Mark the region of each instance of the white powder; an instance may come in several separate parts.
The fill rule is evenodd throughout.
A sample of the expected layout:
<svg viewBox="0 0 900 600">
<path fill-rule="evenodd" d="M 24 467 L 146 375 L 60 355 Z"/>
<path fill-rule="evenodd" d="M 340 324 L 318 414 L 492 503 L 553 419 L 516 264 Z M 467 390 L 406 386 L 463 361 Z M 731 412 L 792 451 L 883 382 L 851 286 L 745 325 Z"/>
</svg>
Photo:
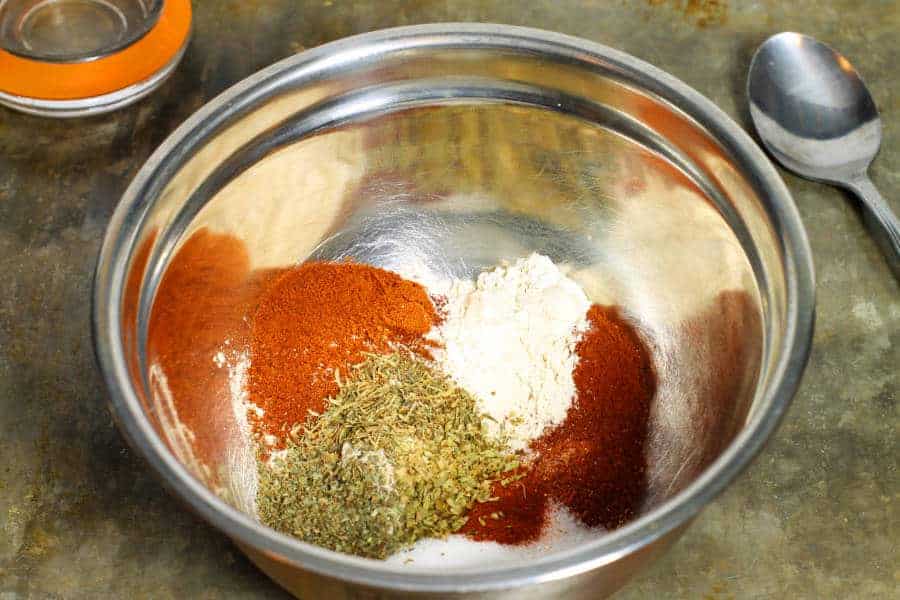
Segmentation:
<svg viewBox="0 0 900 600">
<path fill-rule="evenodd" d="M 499 435 L 503 430 L 510 435 L 510 447 L 521 450 L 548 427 L 563 422 L 576 391 L 572 376 L 577 360 L 575 345 L 588 325 L 586 318 L 590 303 L 580 286 L 569 278 L 546 256 L 533 254 L 526 259 L 482 273 L 475 282 L 456 280 L 440 292 L 446 293 L 445 320 L 429 335 L 443 346 L 433 353 L 439 366 L 464 388 L 475 396 L 480 410 L 495 421 L 488 422 L 489 434 Z"/>
<path fill-rule="evenodd" d="M 403 568 L 409 571 L 429 572 L 435 569 L 444 572 L 482 567 L 486 564 L 501 566 L 524 566 L 537 559 L 545 558 L 549 553 L 565 551 L 597 539 L 606 532 L 600 527 L 587 528 L 563 506 L 551 506 L 548 522 L 540 539 L 524 546 L 502 545 L 495 542 L 471 540 L 463 535 L 451 535 L 443 539 L 426 538 L 418 541 L 410 548 L 398 552 L 387 558 L 384 564 Z"/>
<path fill-rule="evenodd" d="M 168 443 L 169 447 L 179 460 L 185 466 L 197 477 L 207 482 L 210 478 L 209 468 L 198 459 L 194 452 L 195 434 L 181 419 L 178 413 L 174 396 L 169 385 L 167 377 L 162 367 L 157 361 L 150 365 L 148 376 L 150 388 L 150 396 L 153 404 L 154 412 L 161 426 L 161 432 Z"/>
<path fill-rule="evenodd" d="M 341 451 L 341 461 L 345 463 L 354 461 L 371 469 L 379 476 L 379 482 L 380 486 L 385 492 L 389 492 L 393 491 L 395 484 L 395 475 L 394 466 L 387 457 L 383 449 L 363 451 L 353 447 L 349 442 L 344 442 Z"/>
<path fill-rule="evenodd" d="M 256 514 L 257 477 L 256 466 L 256 452 L 251 426 L 248 420 L 248 410 L 262 411 L 250 402 L 247 387 L 247 382 L 250 359 L 248 351 L 231 350 L 231 340 L 226 338 L 223 348 L 213 356 L 213 362 L 219 368 L 227 368 L 228 376 L 230 403 L 233 421 L 220 433 L 229 439 L 227 455 L 225 461 L 228 466 L 222 481 L 223 487 L 219 494 L 236 507 L 252 515 Z"/>
</svg>

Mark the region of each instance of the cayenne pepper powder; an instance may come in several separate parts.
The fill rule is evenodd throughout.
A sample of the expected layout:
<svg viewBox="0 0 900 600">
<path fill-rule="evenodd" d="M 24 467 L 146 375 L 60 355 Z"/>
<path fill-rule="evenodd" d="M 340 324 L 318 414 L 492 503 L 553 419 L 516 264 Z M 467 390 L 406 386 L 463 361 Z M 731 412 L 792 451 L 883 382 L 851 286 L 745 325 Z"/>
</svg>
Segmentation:
<svg viewBox="0 0 900 600">
<path fill-rule="evenodd" d="M 424 336 L 440 319 L 424 287 L 392 273 L 366 265 L 350 263 L 307 262 L 286 272 L 270 287 L 258 306 L 252 321 L 248 388 L 250 401 L 264 411 L 261 418 L 250 412 L 259 433 L 276 436 L 278 447 L 291 428 L 306 421 L 312 411 L 319 414 L 325 409 L 325 400 L 338 392 L 335 370 L 346 376 L 351 365 L 361 362 L 365 353 L 390 353 L 398 343 L 430 358 Z"/>
<path fill-rule="evenodd" d="M 498 500 L 477 505 L 469 512 L 469 520 L 460 532 L 473 539 L 508 544 L 523 544 L 537 540 L 547 522 L 552 504 L 561 505 L 586 526 L 614 529 L 634 517 L 647 489 L 647 467 L 644 449 L 649 431 L 650 404 L 657 387 L 649 352 L 633 328 L 625 321 L 616 308 L 593 305 L 587 314 L 591 326 L 576 347 L 579 361 L 573 373 L 577 394 L 564 422 L 531 443 L 530 448 L 538 455 L 524 478 L 505 487 L 495 483 L 493 494 Z"/>
</svg>

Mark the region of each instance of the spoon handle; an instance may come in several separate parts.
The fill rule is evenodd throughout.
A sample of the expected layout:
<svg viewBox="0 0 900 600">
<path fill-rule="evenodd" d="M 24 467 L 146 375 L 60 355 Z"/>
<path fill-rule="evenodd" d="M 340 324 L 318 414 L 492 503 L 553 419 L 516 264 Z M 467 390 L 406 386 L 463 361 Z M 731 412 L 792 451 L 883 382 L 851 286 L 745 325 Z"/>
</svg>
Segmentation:
<svg viewBox="0 0 900 600">
<path fill-rule="evenodd" d="M 865 173 L 847 181 L 847 187 L 861 198 L 864 217 L 872 233 L 879 245 L 886 259 L 896 278 L 900 281 L 900 222 L 880 193 Z"/>
</svg>

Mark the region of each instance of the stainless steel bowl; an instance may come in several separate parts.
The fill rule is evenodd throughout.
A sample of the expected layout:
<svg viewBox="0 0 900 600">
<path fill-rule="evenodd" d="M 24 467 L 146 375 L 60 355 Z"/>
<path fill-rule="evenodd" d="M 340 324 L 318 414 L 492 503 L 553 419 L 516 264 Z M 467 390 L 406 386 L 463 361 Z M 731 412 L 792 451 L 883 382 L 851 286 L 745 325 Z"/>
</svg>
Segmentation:
<svg viewBox="0 0 900 600">
<path fill-rule="evenodd" d="M 745 133 L 707 99 L 660 70 L 615 50 L 564 35 L 506 26 L 446 24 L 393 29 L 341 40 L 284 60 L 239 83 L 195 114 L 164 142 L 132 182 L 108 227 L 93 288 L 96 353 L 109 386 L 113 411 L 124 434 L 178 496 L 206 520 L 235 540 L 260 567 L 293 593 L 306 598 L 470 597 L 594 598 L 610 593 L 670 544 L 702 507 L 723 490 L 761 449 L 796 390 L 810 347 L 814 310 L 813 271 L 805 233 L 790 195 L 770 163 Z M 646 448 L 651 479 L 641 516 L 620 529 L 574 543 L 560 543 L 505 561 L 448 560 L 442 568 L 389 564 L 332 553 L 262 527 L 252 514 L 252 451 L 229 406 L 227 384 L 216 370 L 209 341 L 237 340 L 249 314 L 239 313 L 231 331 L 185 330 L 183 336 L 198 340 L 190 358 L 201 358 L 195 380 L 207 386 L 198 405 L 161 390 L 153 323 L 191 308 L 184 299 L 210 285 L 199 275 L 186 290 L 165 290 L 167 273 L 221 260 L 212 253 L 198 263 L 183 259 L 190 240 L 205 235 L 230 236 L 244 251 L 244 271 L 222 300 L 252 307 L 254 274 L 308 259 L 349 257 L 393 269 L 412 263 L 445 275 L 470 276 L 486 267 L 536 250 L 567 266 L 596 302 L 622 305 L 650 346 L 660 382 Z M 215 440 L 216 450 L 202 449 L 201 439 Z"/>
</svg>

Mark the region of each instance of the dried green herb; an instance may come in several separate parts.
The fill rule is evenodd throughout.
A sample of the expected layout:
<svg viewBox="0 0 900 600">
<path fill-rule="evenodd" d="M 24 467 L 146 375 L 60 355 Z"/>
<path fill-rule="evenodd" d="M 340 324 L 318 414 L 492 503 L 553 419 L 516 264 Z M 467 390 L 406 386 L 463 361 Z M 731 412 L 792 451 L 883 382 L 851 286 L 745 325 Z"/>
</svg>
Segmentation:
<svg viewBox="0 0 900 600">
<path fill-rule="evenodd" d="M 271 464 L 260 462 L 257 502 L 260 519 L 270 527 L 332 550 L 382 559 L 426 537 L 443 537 L 460 529 L 466 522 L 466 512 L 475 502 L 489 501 L 494 480 L 519 478 L 522 464 L 501 440 L 488 438 L 473 397 L 420 359 L 402 351 L 388 355 L 369 355 L 343 381 L 337 376 L 340 390 L 322 415 L 295 431 L 282 458 Z"/>
</svg>

